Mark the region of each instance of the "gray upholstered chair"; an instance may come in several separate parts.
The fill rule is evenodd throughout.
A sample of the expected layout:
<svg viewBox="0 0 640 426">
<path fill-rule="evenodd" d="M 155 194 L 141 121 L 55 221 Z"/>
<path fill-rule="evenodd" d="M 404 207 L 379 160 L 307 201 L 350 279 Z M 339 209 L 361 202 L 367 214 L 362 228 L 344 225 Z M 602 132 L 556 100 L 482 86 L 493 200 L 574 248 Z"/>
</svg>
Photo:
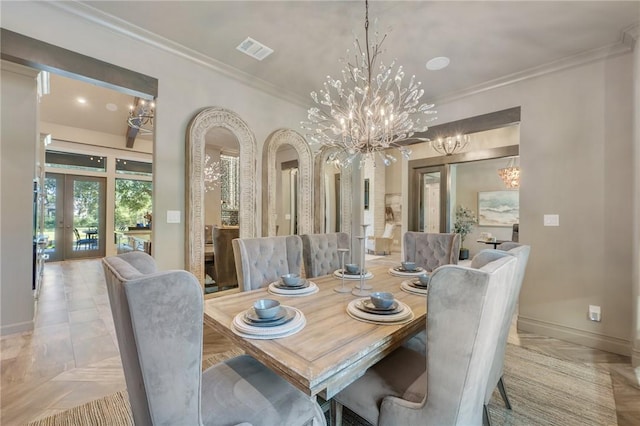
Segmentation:
<svg viewBox="0 0 640 426">
<path fill-rule="evenodd" d="M 494 390 L 497 386 L 507 409 L 512 409 L 504 385 L 503 375 L 504 359 L 510 327 L 516 310 L 530 252 L 530 246 L 511 242 L 506 242 L 498 246 L 498 251 L 507 253 L 516 257 L 517 261 L 517 266 L 513 282 L 508 288 L 508 303 L 506 315 L 499 334 L 499 340 L 496 346 L 495 354 L 491 368 L 484 403 L 484 423 L 489 426 L 490 422 L 488 405 Z M 472 261 L 472 267 L 479 265 L 482 259 L 475 260 L 484 252 L 490 252 L 486 254 L 489 255 L 496 250 L 486 250 L 479 253 Z"/>
<path fill-rule="evenodd" d="M 489 371 L 508 302 L 506 288 L 513 278 L 517 260 L 511 255 L 504 255 L 478 269 L 446 264 L 434 271 L 430 283 L 427 314 L 427 351 L 426 355 L 401 347 L 367 371 L 365 375 L 336 395 L 332 407 L 339 420 L 342 406 L 347 407 L 374 425 L 480 425 L 482 421 L 484 397 L 489 376 Z"/>
<path fill-rule="evenodd" d="M 301 235 L 303 250 L 303 258 L 306 277 L 311 278 L 329 274 L 340 268 L 341 268 L 341 258 L 338 249 L 343 248 L 349 249 L 349 237 L 347 233 L 339 233 L 317 234 L 309 234 Z M 345 262 L 348 262 L 348 252 L 345 256 Z"/>
<path fill-rule="evenodd" d="M 412 232 L 406 232 L 403 238 L 404 256 L 406 261 L 412 261 L 429 271 L 434 271 L 437 267 L 448 264 L 457 264 L 458 262 L 461 242 L 459 233 L 434 233 Z"/>
<path fill-rule="evenodd" d="M 219 289 L 236 287 L 238 283 L 232 245 L 232 240 L 239 237 L 239 227 L 221 228 L 217 226 L 213 228 L 212 234 L 214 257 L 214 266 L 215 274 L 214 278 Z"/>
<path fill-rule="evenodd" d="M 296 235 L 285 236 L 239 239 L 232 240 L 237 276 L 241 291 L 248 291 L 267 286 L 271 282 L 277 281 L 281 275 L 290 273 L 301 274 L 302 242 L 300 237 Z"/>
<path fill-rule="evenodd" d="M 136 425 L 232 425 L 248 422 L 255 426 L 260 425 L 326 423 L 319 405 L 250 356 L 243 355 L 215 365 L 202 372 L 203 320 L 203 291 L 198 281 L 190 272 L 179 270 L 159 272 L 152 257 L 142 252 L 137 251 L 103 259 L 107 288 L 134 421 Z"/>
<path fill-rule="evenodd" d="M 383 234 L 379 237 L 372 237 L 367 240 L 367 245 L 366 250 L 370 253 L 376 254 L 381 252 L 385 255 L 391 253 L 391 249 L 393 242 L 393 233 L 395 228 L 395 224 L 391 223 L 386 223 L 385 228 Z"/>
</svg>

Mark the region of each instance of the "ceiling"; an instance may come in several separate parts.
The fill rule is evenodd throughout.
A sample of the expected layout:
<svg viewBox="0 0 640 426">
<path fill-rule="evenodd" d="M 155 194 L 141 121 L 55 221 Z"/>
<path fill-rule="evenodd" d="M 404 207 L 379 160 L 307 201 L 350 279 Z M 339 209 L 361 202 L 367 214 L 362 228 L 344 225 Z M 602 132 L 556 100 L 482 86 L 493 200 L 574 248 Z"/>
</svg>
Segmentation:
<svg viewBox="0 0 640 426">
<path fill-rule="evenodd" d="M 567 58 L 605 48 L 620 42 L 623 32 L 638 22 L 640 15 L 640 1 L 566 1 L 370 1 L 371 35 L 376 28 L 380 34 L 387 33 L 382 60 L 387 63 L 394 59 L 403 66 L 407 75 L 415 74 L 425 91 L 424 100 L 436 100 L 520 74 L 525 74 Z M 309 92 L 321 89 L 327 75 L 338 78 L 347 49 L 353 50 L 353 35 L 364 38 L 364 1 L 89 1 L 75 3 L 71 6 L 99 15 L 101 20 L 123 26 L 129 30 L 206 60 L 225 71 L 253 81 L 302 105 L 311 104 Z M 262 61 L 247 56 L 235 49 L 247 37 L 251 37 L 273 49 L 274 53 Z M 442 71 L 427 71 L 426 61 L 437 56 L 448 56 L 451 64 Z M 53 89 L 51 102 L 70 102 L 65 84 Z M 64 116 L 64 109 L 43 113 L 43 118 L 70 121 L 83 115 Z M 122 112 L 120 104 L 117 114 L 107 114 L 104 106 L 108 99 L 102 99 L 94 106 L 105 117 L 114 118 Z M 109 125 L 113 134 L 124 132 L 114 128 L 125 122 L 120 116 L 117 123 Z M 121 95 L 122 105 L 128 105 L 133 98 Z M 86 125 L 93 124 L 94 119 L 82 119 Z M 103 124 L 95 123 L 96 129 Z"/>
</svg>

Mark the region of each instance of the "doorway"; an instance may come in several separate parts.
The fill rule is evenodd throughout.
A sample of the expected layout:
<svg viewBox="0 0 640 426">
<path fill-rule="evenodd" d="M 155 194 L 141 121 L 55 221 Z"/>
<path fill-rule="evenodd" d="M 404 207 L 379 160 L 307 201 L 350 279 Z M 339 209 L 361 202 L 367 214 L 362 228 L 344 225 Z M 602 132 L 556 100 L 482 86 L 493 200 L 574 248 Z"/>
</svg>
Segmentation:
<svg viewBox="0 0 640 426">
<path fill-rule="evenodd" d="M 105 229 L 105 178 L 55 173 L 47 172 L 45 176 L 45 200 L 44 205 L 45 223 L 44 232 L 49 238 L 49 244 L 45 251 L 49 256 L 49 261 L 56 261 L 85 258 L 101 257 L 105 255 L 106 240 Z"/>
</svg>

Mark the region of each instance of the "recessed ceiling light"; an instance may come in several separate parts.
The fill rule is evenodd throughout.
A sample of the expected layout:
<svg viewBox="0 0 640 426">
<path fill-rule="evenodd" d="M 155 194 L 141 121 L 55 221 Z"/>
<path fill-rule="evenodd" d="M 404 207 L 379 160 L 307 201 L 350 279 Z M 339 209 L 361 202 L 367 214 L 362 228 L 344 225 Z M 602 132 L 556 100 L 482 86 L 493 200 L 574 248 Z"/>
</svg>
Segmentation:
<svg viewBox="0 0 640 426">
<path fill-rule="evenodd" d="M 79 97 L 78 96 L 77 101 L 78 103 L 82 104 L 86 104 L 87 102 L 87 100 L 85 98 Z"/>
<path fill-rule="evenodd" d="M 118 110 L 118 106 L 115 104 L 111 103 L 107 103 L 106 106 L 105 106 L 108 111 L 114 112 Z"/>
<path fill-rule="evenodd" d="M 435 57 L 429 60 L 426 64 L 426 68 L 429 70 L 433 71 L 440 70 L 447 67 L 450 63 L 450 59 L 447 57 L 441 56 L 443 57 Z"/>
</svg>

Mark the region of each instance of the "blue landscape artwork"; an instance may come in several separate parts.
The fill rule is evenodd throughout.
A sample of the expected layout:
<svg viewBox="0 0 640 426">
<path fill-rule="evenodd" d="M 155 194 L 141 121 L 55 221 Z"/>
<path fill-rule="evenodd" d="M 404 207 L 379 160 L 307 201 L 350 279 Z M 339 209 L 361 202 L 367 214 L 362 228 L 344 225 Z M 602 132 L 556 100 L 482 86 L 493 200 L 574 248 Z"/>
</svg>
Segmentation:
<svg viewBox="0 0 640 426">
<path fill-rule="evenodd" d="M 498 191 L 478 192 L 478 226 L 511 226 L 516 223 L 519 223 L 519 190 L 511 191 Z"/>
</svg>

